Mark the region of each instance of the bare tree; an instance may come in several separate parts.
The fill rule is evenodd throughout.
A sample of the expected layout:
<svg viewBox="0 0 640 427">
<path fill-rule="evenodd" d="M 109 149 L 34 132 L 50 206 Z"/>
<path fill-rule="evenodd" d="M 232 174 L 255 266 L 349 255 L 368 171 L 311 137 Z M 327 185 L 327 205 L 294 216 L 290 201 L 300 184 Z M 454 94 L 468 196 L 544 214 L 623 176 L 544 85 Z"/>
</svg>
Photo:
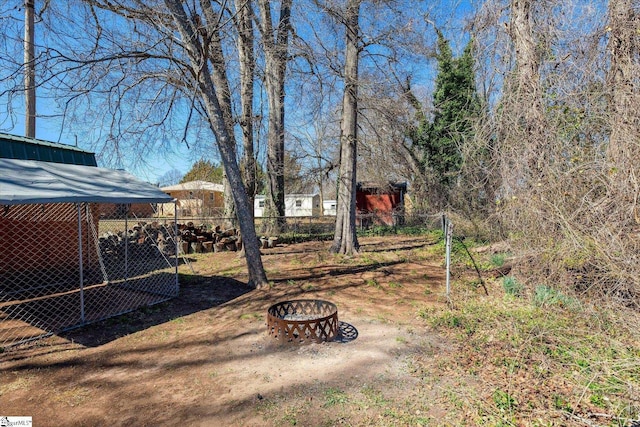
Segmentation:
<svg viewBox="0 0 640 427">
<path fill-rule="evenodd" d="M 254 141 L 253 111 L 254 93 L 255 62 L 254 45 L 253 9 L 251 0 L 235 0 L 235 20 L 238 33 L 237 45 L 239 60 L 240 84 L 240 101 L 241 107 L 240 126 L 242 130 L 243 151 L 241 165 L 250 206 L 253 205 L 257 189 L 257 167 L 255 158 Z"/>
<path fill-rule="evenodd" d="M 269 223 L 270 233 L 278 233 L 280 226 L 285 214 L 284 197 L 284 145 L 285 133 L 284 129 L 285 121 L 285 77 L 288 60 L 288 53 L 289 35 L 291 31 L 291 10 L 292 0 L 281 0 L 278 20 L 274 22 L 271 9 L 271 2 L 267 0 L 259 0 L 260 20 L 259 26 L 262 37 L 262 41 L 265 58 L 265 84 L 267 92 L 269 107 L 267 154 L 267 172 L 268 178 L 267 195 L 265 208 L 267 217 L 277 217 L 275 221 Z"/>
<path fill-rule="evenodd" d="M 358 126 L 358 74 L 359 56 L 361 48 L 360 40 L 359 17 L 361 0 L 348 0 L 344 17 L 346 37 L 344 72 L 344 87 L 340 142 L 340 165 L 338 179 L 338 188 L 337 211 L 334 240 L 331 248 L 331 252 L 350 255 L 359 253 L 359 245 L 356 232 L 356 189 L 357 181 L 356 177 Z"/>
<path fill-rule="evenodd" d="M 505 181 L 516 187 L 522 184 L 526 187 L 533 186 L 542 178 L 546 164 L 550 161 L 547 143 L 548 129 L 544 109 L 540 70 L 545 39 L 534 28 L 534 10 L 536 2 L 529 0 L 512 0 L 510 6 L 510 20 L 508 30 L 514 46 L 516 66 L 512 78 L 508 80 L 508 87 L 505 94 L 508 98 L 509 112 L 502 117 L 509 122 L 505 127 L 506 131 L 512 133 L 507 138 L 511 147 L 519 153 L 517 162 L 509 164 L 502 173 L 511 175 L 508 179 L 505 174 Z M 514 177 L 514 171 L 518 171 Z"/>
<path fill-rule="evenodd" d="M 36 93 L 35 70 L 34 33 L 35 29 L 34 8 L 34 0 L 25 0 L 25 31 L 24 52 L 25 74 L 25 108 L 26 112 L 25 119 L 25 136 L 35 138 L 36 136 Z"/>
<path fill-rule="evenodd" d="M 512 0 L 484 5 L 474 24 L 479 50 L 482 56 L 477 62 L 485 68 L 482 81 L 486 86 L 488 113 L 485 127 L 478 130 L 477 147 L 470 164 L 477 171 L 484 167 L 489 185 L 485 192 L 495 200 L 495 217 L 519 255 L 527 262 L 519 273 L 533 283 L 545 282 L 564 287 L 566 291 L 583 293 L 598 297 L 606 296 L 628 304 L 639 304 L 638 262 L 640 217 L 637 213 L 638 185 L 637 144 L 632 142 L 638 139 L 638 68 L 637 1 L 596 2 L 585 8 L 585 2 L 537 2 Z M 602 12 L 607 7 L 608 21 L 602 21 Z M 492 27 L 490 36 L 485 33 L 487 27 Z M 467 169 L 470 177 L 478 175 Z"/>
<path fill-rule="evenodd" d="M 107 164 L 119 166 L 126 162 L 129 166 L 137 159 L 145 159 L 145 152 L 152 151 L 156 154 L 176 140 L 194 144 L 197 152 L 207 143 L 209 153 L 218 150 L 231 188 L 241 231 L 243 235 L 250 284 L 259 288 L 267 283 L 253 223 L 253 207 L 248 200 L 237 159 L 230 80 L 238 75 L 229 73 L 228 52 L 234 52 L 232 42 L 237 34 L 227 2 L 201 1 L 76 0 L 70 2 L 50 3 L 46 14 L 36 13 L 46 44 L 37 46 L 35 62 L 38 72 L 38 86 L 47 89 L 40 92 L 59 102 L 64 129 L 67 121 L 74 123 L 77 132 L 83 123 L 89 126 L 94 140 L 99 140 L 105 152 L 112 153 L 115 159 Z M 0 96 L 10 102 L 15 93 L 24 93 L 16 81 L 24 69 L 24 64 L 2 59 L 3 63 L 16 69 L 2 67 Z M 10 34 L 1 38 L 15 37 Z"/>
<path fill-rule="evenodd" d="M 227 75 L 227 60 L 224 56 L 221 29 L 217 26 L 210 26 L 210 34 L 206 34 L 204 29 L 197 30 L 204 33 L 205 40 L 205 47 L 209 50 L 208 54 L 211 58 L 212 80 L 227 128 L 231 131 L 231 136 L 233 136 L 234 123 L 230 85 Z M 232 186 L 225 170 L 223 178 L 224 192 L 225 217 L 231 219 L 235 218 L 236 212 Z M 201 2 L 203 13 L 207 23 L 211 23 L 220 22 L 223 16 L 224 10 L 222 7 L 218 13 L 212 9 L 212 2 Z M 233 156 L 236 157 L 236 148 L 234 143 L 228 147 L 233 150 Z"/>
<path fill-rule="evenodd" d="M 318 191 L 320 198 L 322 214 L 324 214 L 323 207 L 323 200 L 330 198 L 335 198 L 335 177 L 334 171 L 338 164 L 339 146 L 335 142 L 339 137 L 339 132 L 327 116 L 319 116 L 306 126 L 301 126 L 292 134 L 294 143 L 293 150 L 297 155 L 302 166 L 302 172 Z"/>
<path fill-rule="evenodd" d="M 163 187 L 178 184 L 183 179 L 184 174 L 179 171 L 175 169 L 171 169 L 158 177 L 158 186 Z"/>
<path fill-rule="evenodd" d="M 170 14 L 175 23 L 181 40 L 182 46 L 186 51 L 190 66 L 186 71 L 192 73 L 197 84 L 196 88 L 199 92 L 208 115 L 212 131 L 214 132 L 225 170 L 226 176 L 232 188 L 237 215 L 244 238 L 244 245 L 249 274 L 250 283 L 255 287 L 261 287 L 268 284 L 262 263 L 253 221 L 252 208 L 249 203 L 236 157 L 235 142 L 232 129 L 216 92 L 215 79 L 208 70 L 208 63 L 214 63 L 214 70 L 220 67 L 221 63 L 215 63 L 215 57 L 210 57 L 210 52 L 206 47 L 208 43 L 215 39 L 218 26 L 219 18 L 212 15 L 205 15 L 209 19 L 215 19 L 208 28 L 200 22 L 197 14 L 192 10 L 189 17 L 181 1 L 176 0 L 164 0 Z"/>
<path fill-rule="evenodd" d="M 640 100 L 640 89 L 637 84 L 640 73 L 638 62 L 640 54 L 640 37 L 637 30 L 640 23 L 640 13 L 636 2 L 631 0 L 610 0 L 609 5 L 608 29 L 609 38 L 608 43 L 610 55 L 610 64 L 607 77 L 607 83 L 610 95 L 609 108 L 611 123 L 611 131 L 607 151 L 610 172 L 614 175 L 615 195 L 627 206 L 622 221 L 629 223 L 632 219 L 640 225 L 640 178 L 637 174 L 637 163 L 640 153 L 636 141 L 640 140 L 640 111 L 638 107 Z"/>
</svg>

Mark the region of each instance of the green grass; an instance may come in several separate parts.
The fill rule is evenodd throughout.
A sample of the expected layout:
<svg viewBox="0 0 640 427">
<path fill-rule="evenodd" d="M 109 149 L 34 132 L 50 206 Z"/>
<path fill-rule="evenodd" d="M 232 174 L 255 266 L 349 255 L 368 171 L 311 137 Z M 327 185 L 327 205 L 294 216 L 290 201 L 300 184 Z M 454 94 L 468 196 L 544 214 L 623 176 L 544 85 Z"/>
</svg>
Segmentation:
<svg viewBox="0 0 640 427">
<path fill-rule="evenodd" d="M 376 225 L 363 230 L 359 229 L 357 232 L 358 236 L 369 237 L 375 236 L 398 235 L 405 235 L 414 236 L 429 235 L 434 233 L 435 231 L 424 226 L 396 226 Z"/>
<path fill-rule="evenodd" d="M 610 311 L 603 307 L 591 308 L 555 284 L 544 283 L 534 288 L 527 288 L 514 276 L 487 282 L 489 296 L 479 293 L 468 276 L 476 276 L 462 243 L 454 241 L 452 262 L 462 275 L 454 279 L 451 305 L 439 300 L 433 305 L 421 300 L 416 317 L 406 335 L 401 332 L 395 336 L 396 346 L 405 370 L 415 378 L 400 385 L 395 378 L 369 380 L 365 383 L 345 377 L 329 384 L 317 382 L 302 389 L 267 397 L 255 405 L 267 422 L 279 425 L 468 426 L 582 426 L 581 420 L 592 420 L 594 425 L 628 427 L 631 420 L 640 418 L 640 342 L 638 336 L 640 316 L 625 309 Z M 415 231 L 440 242 L 396 255 L 399 260 L 444 260 L 444 244 L 441 231 Z M 357 278 L 358 283 L 366 285 L 369 296 L 376 293 L 371 288 L 397 296 L 397 304 L 409 303 L 402 291 L 411 282 L 404 279 L 398 282 Z M 381 262 L 385 257 L 378 252 L 359 257 L 341 257 L 328 254 L 318 255 L 318 259 L 330 259 L 339 264 L 367 265 Z M 477 263 L 487 269 L 503 266 L 509 254 L 478 254 Z M 392 313 L 376 312 L 365 316 L 373 321 L 391 323 L 395 321 Z M 307 283 L 291 281 L 288 285 L 306 290 L 316 290 Z M 239 318 L 248 320 L 264 320 L 256 313 L 246 313 Z M 354 301 L 353 312 L 362 316 L 369 312 Z M 400 232 L 380 227 L 371 231 L 377 235 Z M 483 242 L 466 239 L 463 243 L 470 249 Z M 425 296 L 439 291 L 437 287 L 425 286 Z M 425 275 L 425 283 L 432 279 Z"/>
<path fill-rule="evenodd" d="M 547 411 L 551 408 L 559 413 L 576 413 L 588 420 L 589 411 L 605 413 L 614 418 L 637 419 L 640 415 L 640 348 L 635 327 L 620 321 L 617 313 L 584 308 L 577 301 L 550 287 L 539 287 L 531 298 L 508 299 L 464 297 L 456 301 L 454 309 L 441 307 L 420 309 L 419 315 L 431 328 L 453 340 L 456 346 L 456 357 L 442 368 L 459 376 L 472 374 L 480 384 L 489 382 L 495 386 L 490 403 L 480 398 L 457 399 L 460 413 L 472 411 L 483 415 L 476 425 L 526 425 L 530 413 Z"/>
<path fill-rule="evenodd" d="M 521 296 L 524 290 L 524 286 L 516 280 L 518 279 L 511 276 L 507 276 L 502 279 L 502 286 L 506 294 L 517 297 Z"/>
<path fill-rule="evenodd" d="M 360 390 L 364 397 L 365 404 L 369 406 L 380 407 L 384 407 L 390 404 L 391 402 L 390 400 L 385 398 L 381 390 L 371 387 L 373 386 L 366 385 Z"/>
<path fill-rule="evenodd" d="M 516 407 L 517 403 L 514 397 L 507 392 L 500 390 L 495 390 L 492 396 L 494 403 L 498 410 L 505 412 L 509 412 L 513 411 Z"/>
<path fill-rule="evenodd" d="M 263 320 L 264 318 L 263 314 L 254 312 L 250 313 L 243 313 L 240 317 L 241 320 Z"/>
<path fill-rule="evenodd" d="M 328 388 L 323 392 L 324 400 L 324 407 L 330 407 L 338 405 L 342 405 L 346 404 L 349 400 L 347 394 L 343 391 L 339 389 L 335 388 Z"/>
<path fill-rule="evenodd" d="M 491 265 L 498 268 L 503 266 L 507 257 L 507 254 L 503 253 L 496 253 L 491 255 L 490 260 Z"/>
<path fill-rule="evenodd" d="M 533 303 L 538 306 L 542 307 L 555 306 L 553 305 L 561 306 L 572 309 L 578 309 L 580 305 L 579 301 L 577 299 L 564 295 L 561 291 L 545 285 L 540 285 L 535 288 L 533 299 Z"/>
<path fill-rule="evenodd" d="M 382 287 L 377 281 L 374 277 L 373 279 L 368 279 L 365 281 L 366 285 L 377 289 L 381 289 Z"/>
</svg>

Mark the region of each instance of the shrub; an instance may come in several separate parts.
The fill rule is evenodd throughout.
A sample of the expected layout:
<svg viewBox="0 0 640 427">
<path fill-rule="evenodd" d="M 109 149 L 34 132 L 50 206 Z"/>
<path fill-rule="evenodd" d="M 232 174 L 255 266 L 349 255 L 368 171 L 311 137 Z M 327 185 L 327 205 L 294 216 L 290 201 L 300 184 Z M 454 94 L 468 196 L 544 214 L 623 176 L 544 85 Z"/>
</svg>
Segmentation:
<svg viewBox="0 0 640 427">
<path fill-rule="evenodd" d="M 534 289 L 533 301 L 534 305 L 541 307 L 557 305 L 572 309 L 579 307 L 579 302 L 574 298 L 568 297 L 561 292 L 555 289 L 545 285 L 539 285 Z"/>
<path fill-rule="evenodd" d="M 503 277 L 502 284 L 503 288 L 506 294 L 518 297 L 521 296 L 524 289 L 523 285 L 517 281 L 514 277 L 510 276 Z"/>
</svg>

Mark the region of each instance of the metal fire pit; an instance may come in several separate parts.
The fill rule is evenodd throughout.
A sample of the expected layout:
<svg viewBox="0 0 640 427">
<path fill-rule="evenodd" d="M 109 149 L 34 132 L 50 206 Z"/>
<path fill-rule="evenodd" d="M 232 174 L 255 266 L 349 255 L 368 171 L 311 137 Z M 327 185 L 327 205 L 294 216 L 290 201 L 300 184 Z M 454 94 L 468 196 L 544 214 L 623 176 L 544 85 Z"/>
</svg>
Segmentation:
<svg viewBox="0 0 640 427">
<path fill-rule="evenodd" d="M 335 339 L 338 333 L 338 318 L 336 305 L 330 302 L 321 300 L 292 300 L 280 302 L 271 306 L 268 310 L 267 322 L 268 333 L 282 344 L 299 344 L 315 342 L 319 343 Z"/>
</svg>

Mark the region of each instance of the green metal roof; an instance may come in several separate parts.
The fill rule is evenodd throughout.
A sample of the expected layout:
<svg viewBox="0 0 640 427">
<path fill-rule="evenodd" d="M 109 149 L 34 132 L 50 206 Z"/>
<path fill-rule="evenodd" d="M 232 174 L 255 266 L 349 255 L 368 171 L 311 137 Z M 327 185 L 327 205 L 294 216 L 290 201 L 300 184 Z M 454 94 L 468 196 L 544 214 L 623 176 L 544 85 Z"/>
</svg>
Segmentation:
<svg viewBox="0 0 640 427">
<path fill-rule="evenodd" d="M 0 133 L 0 158 L 24 160 L 33 160 L 56 163 L 71 164 L 89 166 L 97 166 L 97 164 L 94 153 L 69 145 L 54 143 L 42 140 Z"/>
</svg>

